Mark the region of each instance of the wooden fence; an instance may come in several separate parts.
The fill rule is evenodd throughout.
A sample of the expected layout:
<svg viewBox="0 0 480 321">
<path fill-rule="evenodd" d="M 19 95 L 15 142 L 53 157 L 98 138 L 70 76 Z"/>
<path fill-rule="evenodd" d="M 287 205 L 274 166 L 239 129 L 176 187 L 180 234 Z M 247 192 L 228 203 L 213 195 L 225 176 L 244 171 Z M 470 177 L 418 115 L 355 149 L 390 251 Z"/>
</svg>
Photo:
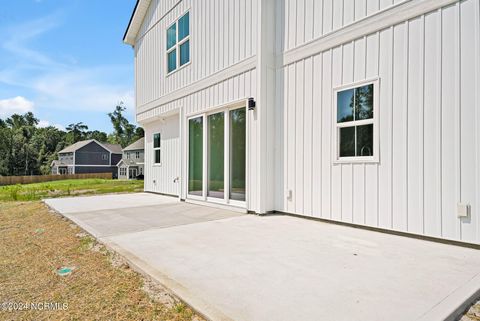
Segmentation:
<svg viewBox="0 0 480 321">
<path fill-rule="evenodd" d="M 79 174 L 57 175 L 46 175 L 24 176 L 0 176 L 0 185 L 6 185 L 25 184 L 36 183 L 52 181 L 72 179 L 87 179 L 91 178 L 106 179 L 112 179 L 112 172 L 108 173 L 99 173 Z"/>
</svg>

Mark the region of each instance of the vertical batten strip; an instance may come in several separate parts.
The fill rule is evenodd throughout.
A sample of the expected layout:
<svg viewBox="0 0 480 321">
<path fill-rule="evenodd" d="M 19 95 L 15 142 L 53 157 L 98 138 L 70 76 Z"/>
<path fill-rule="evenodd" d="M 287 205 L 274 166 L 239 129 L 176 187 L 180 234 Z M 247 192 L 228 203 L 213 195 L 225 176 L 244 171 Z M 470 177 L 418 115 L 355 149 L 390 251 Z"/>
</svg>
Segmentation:
<svg viewBox="0 0 480 321">
<path fill-rule="evenodd" d="M 461 71 L 461 20 L 460 0 L 455 5 L 455 45 L 455 59 L 454 63 L 455 67 L 455 111 L 454 115 L 455 123 L 454 129 L 455 135 L 455 169 L 456 201 L 461 203 L 462 197 L 462 190 L 461 186 L 462 182 L 461 175 L 461 146 L 462 142 L 461 133 Z M 459 239 L 462 239 L 462 227 L 459 220 L 457 218 L 456 222 Z"/>
<path fill-rule="evenodd" d="M 476 163 L 480 164 L 480 98 L 480 2 L 476 0 L 475 5 L 475 42 L 476 53 L 475 55 L 476 59 L 475 63 L 476 69 L 476 88 L 475 93 L 476 109 L 475 107 L 476 115 L 476 124 L 475 128 L 476 134 Z M 476 238 L 478 244 L 480 241 L 480 175 L 480 167 L 478 166 L 476 167 L 477 175 L 476 192 L 477 196 L 476 208 L 472 210 L 472 215 L 476 215 L 477 219 Z"/>
</svg>

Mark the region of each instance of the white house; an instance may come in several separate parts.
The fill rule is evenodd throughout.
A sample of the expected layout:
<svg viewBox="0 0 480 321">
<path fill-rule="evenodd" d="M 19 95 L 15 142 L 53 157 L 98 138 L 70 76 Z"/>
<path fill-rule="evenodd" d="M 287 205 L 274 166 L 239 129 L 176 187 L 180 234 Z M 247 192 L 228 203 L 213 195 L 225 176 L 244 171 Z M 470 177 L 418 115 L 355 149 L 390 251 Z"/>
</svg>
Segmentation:
<svg viewBox="0 0 480 321">
<path fill-rule="evenodd" d="M 176 195 L 183 200 L 237 208 L 256 213 L 281 212 L 472 243 L 480 242 L 480 0 L 470 0 L 138 0 L 123 41 L 134 47 L 137 121 L 145 128 L 145 187 L 147 191 Z"/>
<path fill-rule="evenodd" d="M 143 175 L 144 169 L 144 146 L 145 144 L 143 137 L 124 148 L 121 160 L 117 163 L 118 173 L 118 179 L 137 179 L 141 175 Z"/>
</svg>

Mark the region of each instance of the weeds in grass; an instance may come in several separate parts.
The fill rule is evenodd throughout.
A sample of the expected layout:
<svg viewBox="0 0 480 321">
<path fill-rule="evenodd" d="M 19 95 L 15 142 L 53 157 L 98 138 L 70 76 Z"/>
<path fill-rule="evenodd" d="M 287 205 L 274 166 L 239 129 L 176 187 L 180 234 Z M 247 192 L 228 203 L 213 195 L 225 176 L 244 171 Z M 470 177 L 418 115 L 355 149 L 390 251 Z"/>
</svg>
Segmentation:
<svg viewBox="0 0 480 321">
<path fill-rule="evenodd" d="M 23 187 L 19 184 L 16 184 L 18 185 L 14 185 L 6 188 L 10 191 L 9 192 L 10 198 L 15 201 L 19 200 L 18 199 L 19 192 L 22 188 Z"/>
<path fill-rule="evenodd" d="M 91 249 L 94 245 L 96 241 L 95 240 L 95 239 L 88 235 L 81 238 L 80 239 L 80 249 L 83 250 L 87 250 Z"/>
<path fill-rule="evenodd" d="M 16 185 L 0 187 L 0 201 L 32 201 L 39 200 L 46 197 L 60 197 L 80 195 L 88 195 L 112 193 L 137 192 L 143 191 L 143 182 L 135 181 L 101 180 L 103 179 L 86 179 L 84 180 L 68 180 L 45 183 L 39 183 L 20 185 Z"/>
<path fill-rule="evenodd" d="M 29 188 L 31 189 L 27 189 L 27 193 L 24 195 L 24 199 L 28 201 L 32 201 L 37 199 L 37 189 L 33 188 Z"/>
<path fill-rule="evenodd" d="M 183 313 L 186 309 L 186 305 L 182 303 L 177 303 L 179 304 L 175 305 L 175 311 L 178 313 Z"/>
<path fill-rule="evenodd" d="M 45 184 L 44 187 L 44 189 L 50 191 L 50 192 L 54 192 L 55 190 L 51 184 Z"/>
</svg>

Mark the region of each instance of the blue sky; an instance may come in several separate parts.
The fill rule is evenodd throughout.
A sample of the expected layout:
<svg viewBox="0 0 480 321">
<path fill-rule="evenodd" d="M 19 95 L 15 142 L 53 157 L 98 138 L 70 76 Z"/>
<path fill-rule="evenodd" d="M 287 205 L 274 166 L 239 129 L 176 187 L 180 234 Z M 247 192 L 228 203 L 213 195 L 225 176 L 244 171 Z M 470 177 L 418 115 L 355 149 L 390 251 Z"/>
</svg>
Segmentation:
<svg viewBox="0 0 480 321">
<path fill-rule="evenodd" d="M 0 15 L 0 83 L 0 118 L 4 118 L 15 112 L 20 113 L 31 111 L 41 120 L 41 125 L 54 125 L 61 128 L 75 122 L 84 122 L 91 128 L 111 132 L 111 125 L 106 114 L 114 108 L 117 102 L 124 101 L 128 110 L 128 118 L 133 121 L 134 98 L 133 83 L 133 48 L 122 43 L 122 38 L 136 0 L 22 0 L 4 1 Z"/>
</svg>

